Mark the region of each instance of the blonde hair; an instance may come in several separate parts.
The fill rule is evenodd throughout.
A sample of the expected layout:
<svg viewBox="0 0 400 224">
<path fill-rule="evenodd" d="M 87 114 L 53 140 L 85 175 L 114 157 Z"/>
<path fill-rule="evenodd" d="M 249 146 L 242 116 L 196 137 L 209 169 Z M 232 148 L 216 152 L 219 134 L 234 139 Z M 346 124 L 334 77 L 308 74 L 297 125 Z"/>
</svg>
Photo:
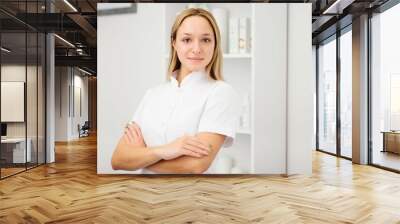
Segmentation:
<svg viewBox="0 0 400 224">
<path fill-rule="evenodd" d="M 217 80 L 223 80 L 222 73 L 222 56 L 220 32 L 214 17 L 211 13 L 203 9 L 199 8 L 189 8 L 181 12 L 176 18 L 171 30 L 170 43 L 170 57 L 168 69 L 167 78 L 169 80 L 175 70 L 179 69 L 181 65 L 176 51 L 173 46 L 173 42 L 176 40 L 177 32 L 179 28 L 185 19 L 192 16 L 200 16 L 206 19 L 209 23 L 213 30 L 214 34 L 215 44 L 212 58 L 210 62 L 206 67 L 206 71 L 208 76 L 212 79 Z"/>
</svg>

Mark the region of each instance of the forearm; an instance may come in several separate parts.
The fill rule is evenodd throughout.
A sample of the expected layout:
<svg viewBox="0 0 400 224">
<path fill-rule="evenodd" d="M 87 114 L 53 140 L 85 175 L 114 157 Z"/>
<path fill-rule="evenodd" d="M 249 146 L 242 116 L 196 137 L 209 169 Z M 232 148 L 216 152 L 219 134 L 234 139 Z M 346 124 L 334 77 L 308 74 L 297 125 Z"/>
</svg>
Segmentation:
<svg viewBox="0 0 400 224">
<path fill-rule="evenodd" d="M 193 174 L 201 174 L 208 170 L 209 166 L 211 165 L 223 143 L 225 139 L 225 136 L 208 133 L 202 133 L 197 135 L 198 138 L 209 144 L 211 150 L 208 155 L 204 156 L 200 158 L 189 156 L 182 156 L 172 160 L 161 160 L 145 168 L 154 172 L 159 173 Z"/>
<path fill-rule="evenodd" d="M 139 147 L 134 147 L 131 145 L 124 143 L 123 139 L 118 145 L 112 159 L 112 166 L 114 170 L 136 170 L 153 164 L 161 160 L 159 156 L 155 154 L 155 148 Z"/>
<path fill-rule="evenodd" d="M 206 170 L 204 170 L 200 159 L 188 156 L 181 156 L 181 157 L 171 160 L 161 160 L 145 168 L 154 172 L 162 174 L 172 173 L 175 174 L 193 174 L 202 173 Z"/>
</svg>

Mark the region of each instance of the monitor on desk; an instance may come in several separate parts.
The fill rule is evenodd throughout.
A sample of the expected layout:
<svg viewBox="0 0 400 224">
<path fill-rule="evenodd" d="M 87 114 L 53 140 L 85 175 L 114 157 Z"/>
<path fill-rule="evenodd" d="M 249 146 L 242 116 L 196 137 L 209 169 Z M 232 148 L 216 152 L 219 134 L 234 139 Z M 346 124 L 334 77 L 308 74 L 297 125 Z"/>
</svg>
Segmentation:
<svg viewBox="0 0 400 224">
<path fill-rule="evenodd" d="M 6 137 L 7 135 L 7 124 L 5 123 L 1 123 L 1 137 L 2 139 Z"/>
</svg>

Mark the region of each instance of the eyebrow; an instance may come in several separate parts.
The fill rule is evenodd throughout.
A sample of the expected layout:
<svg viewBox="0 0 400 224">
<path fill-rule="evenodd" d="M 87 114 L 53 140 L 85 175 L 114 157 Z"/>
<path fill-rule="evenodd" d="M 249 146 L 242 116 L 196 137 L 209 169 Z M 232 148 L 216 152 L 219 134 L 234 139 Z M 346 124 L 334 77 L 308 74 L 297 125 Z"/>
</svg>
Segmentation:
<svg viewBox="0 0 400 224">
<path fill-rule="evenodd" d="M 212 34 L 208 33 L 204 33 L 206 34 L 202 34 L 202 36 L 209 36 Z M 193 34 L 188 33 L 184 33 L 184 35 L 192 36 L 191 35 Z"/>
</svg>

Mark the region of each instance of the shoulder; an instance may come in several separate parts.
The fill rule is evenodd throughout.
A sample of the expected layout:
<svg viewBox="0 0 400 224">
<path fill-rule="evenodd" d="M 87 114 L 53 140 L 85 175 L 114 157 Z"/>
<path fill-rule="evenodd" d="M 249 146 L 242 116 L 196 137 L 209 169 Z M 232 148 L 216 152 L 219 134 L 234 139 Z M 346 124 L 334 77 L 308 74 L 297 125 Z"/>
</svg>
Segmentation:
<svg viewBox="0 0 400 224">
<path fill-rule="evenodd" d="M 215 82 L 215 86 L 212 95 L 214 97 L 231 98 L 235 98 L 237 97 L 237 93 L 233 86 L 228 83 L 224 81 L 219 80 Z"/>
<path fill-rule="evenodd" d="M 217 88 L 224 89 L 229 89 L 233 90 L 233 89 L 232 85 L 231 85 L 225 81 L 220 80 L 216 80 L 218 81 L 215 81 L 215 84 Z"/>
<path fill-rule="evenodd" d="M 212 91 L 209 96 L 207 101 L 211 104 L 214 105 L 224 105 L 237 106 L 239 103 L 239 95 L 235 89 L 229 84 L 224 81 L 216 81 L 212 90 Z"/>
</svg>

